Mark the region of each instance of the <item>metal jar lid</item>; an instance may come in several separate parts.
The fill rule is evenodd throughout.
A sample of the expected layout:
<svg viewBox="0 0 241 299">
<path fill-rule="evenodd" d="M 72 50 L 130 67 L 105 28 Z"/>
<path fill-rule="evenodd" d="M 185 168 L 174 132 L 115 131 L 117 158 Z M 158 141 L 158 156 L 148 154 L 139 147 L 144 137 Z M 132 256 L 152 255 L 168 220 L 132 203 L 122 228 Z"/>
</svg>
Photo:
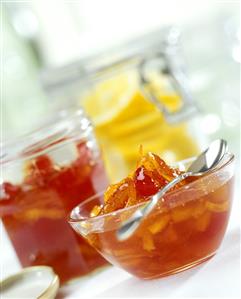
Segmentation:
<svg viewBox="0 0 241 299">
<path fill-rule="evenodd" d="M 22 298 L 27 299 L 52 299 L 56 297 L 57 292 L 59 288 L 59 277 L 55 273 L 51 267 L 45 266 L 34 266 L 25 268 L 19 272 L 8 277 L 0 282 L 1 299 L 18 299 Z"/>
</svg>

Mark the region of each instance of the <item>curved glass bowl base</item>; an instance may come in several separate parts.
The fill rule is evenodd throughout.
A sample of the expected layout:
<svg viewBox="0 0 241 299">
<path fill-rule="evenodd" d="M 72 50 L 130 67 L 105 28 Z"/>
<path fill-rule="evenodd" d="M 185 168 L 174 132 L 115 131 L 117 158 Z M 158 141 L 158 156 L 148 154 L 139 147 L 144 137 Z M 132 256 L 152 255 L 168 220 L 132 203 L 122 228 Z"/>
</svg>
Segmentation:
<svg viewBox="0 0 241 299">
<path fill-rule="evenodd" d="M 178 268 L 174 268 L 174 269 L 158 275 L 156 275 L 145 277 L 141 277 L 141 279 L 146 280 L 156 279 L 165 277 L 173 275 L 178 273 L 183 272 L 192 268 L 194 268 L 197 266 L 206 262 L 213 257 L 216 253 L 217 252 L 215 252 L 205 257 L 200 259 L 183 266 L 182 266 Z"/>
</svg>

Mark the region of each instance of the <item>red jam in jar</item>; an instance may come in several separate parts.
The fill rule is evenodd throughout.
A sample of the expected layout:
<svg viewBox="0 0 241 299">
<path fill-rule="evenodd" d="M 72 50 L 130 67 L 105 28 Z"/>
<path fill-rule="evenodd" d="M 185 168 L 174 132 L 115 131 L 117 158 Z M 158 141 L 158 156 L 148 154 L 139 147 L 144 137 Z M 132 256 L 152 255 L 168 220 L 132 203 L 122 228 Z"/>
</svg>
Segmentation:
<svg viewBox="0 0 241 299">
<path fill-rule="evenodd" d="M 107 263 L 83 238 L 75 233 L 67 222 L 70 211 L 81 202 L 91 196 L 105 189 L 108 183 L 101 157 L 93 135 L 91 124 L 81 111 L 68 113 L 65 119 L 59 120 L 52 127 L 33 133 L 35 137 L 45 136 L 35 144 L 31 143 L 35 138 L 30 135 L 25 140 L 24 147 L 18 147 L 16 151 L 7 154 L 5 160 L 1 161 L 4 171 L 3 182 L 0 186 L 0 216 L 18 257 L 23 267 L 38 265 L 47 265 L 52 267 L 59 276 L 62 283 L 76 277 L 84 275 Z"/>
</svg>

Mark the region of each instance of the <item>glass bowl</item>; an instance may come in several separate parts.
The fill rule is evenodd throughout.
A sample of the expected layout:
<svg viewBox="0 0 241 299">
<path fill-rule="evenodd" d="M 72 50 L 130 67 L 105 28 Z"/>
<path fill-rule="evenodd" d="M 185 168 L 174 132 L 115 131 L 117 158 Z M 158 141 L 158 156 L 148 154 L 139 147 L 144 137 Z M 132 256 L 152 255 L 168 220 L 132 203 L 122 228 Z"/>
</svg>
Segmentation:
<svg viewBox="0 0 241 299">
<path fill-rule="evenodd" d="M 234 156 L 228 152 L 218 167 L 206 175 L 199 178 L 195 181 L 168 193 L 162 198 L 151 213 L 144 220 L 136 232 L 128 239 L 124 241 L 118 241 L 116 234 L 121 222 L 129 217 L 135 210 L 146 202 L 107 214 L 90 218 L 90 212 L 95 205 L 103 204 L 103 192 L 88 199 L 75 208 L 71 213 L 69 221 L 74 230 L 88 240 L 88 242 L 112 264 L 120 267 L 135 276 L 144 279 L 150 279 L 170 275 L 187 269 L 206 261 L 215 254 L 224 236 L 228 223 L 232 202 L 234 175 Z M 178 167 L 182 170 L 186 169 L 193 160 L 193 158 L 178 163 Z"/>
</svg>

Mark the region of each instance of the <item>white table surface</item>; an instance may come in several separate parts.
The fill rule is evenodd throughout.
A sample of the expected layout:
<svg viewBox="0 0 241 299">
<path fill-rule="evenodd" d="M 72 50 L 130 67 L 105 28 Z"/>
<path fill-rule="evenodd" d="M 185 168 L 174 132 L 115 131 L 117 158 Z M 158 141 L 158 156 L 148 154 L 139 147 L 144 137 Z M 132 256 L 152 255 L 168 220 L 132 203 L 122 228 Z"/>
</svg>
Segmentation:
<svg viewBox="0 0 241 299">
<path fill-rule="evenodd" d="M 206 297 L 214 297 L 218 298 L 229 297 L 240 297 L 240 218 L 240 196 L 239 183 L 237 180 L 233 206 L 229 225 L 224 239 L 218 253 L 211 259 L 207 262 L 199 266 L 181 273 L 164 278 L 148 281 L 139 280 L 122 270 L 111 266 L 97 273 L 91 275 L 62 288 L 56 299 L 76 299 L 92 297 L 119 297 L 123 298 L 128 297 L 171 297 Z M 0 248 L 1 252 L 0 257 L 1 279 L 19 270 L 20 266 L 4 230 L 1 225 Z"/>
</svg>

